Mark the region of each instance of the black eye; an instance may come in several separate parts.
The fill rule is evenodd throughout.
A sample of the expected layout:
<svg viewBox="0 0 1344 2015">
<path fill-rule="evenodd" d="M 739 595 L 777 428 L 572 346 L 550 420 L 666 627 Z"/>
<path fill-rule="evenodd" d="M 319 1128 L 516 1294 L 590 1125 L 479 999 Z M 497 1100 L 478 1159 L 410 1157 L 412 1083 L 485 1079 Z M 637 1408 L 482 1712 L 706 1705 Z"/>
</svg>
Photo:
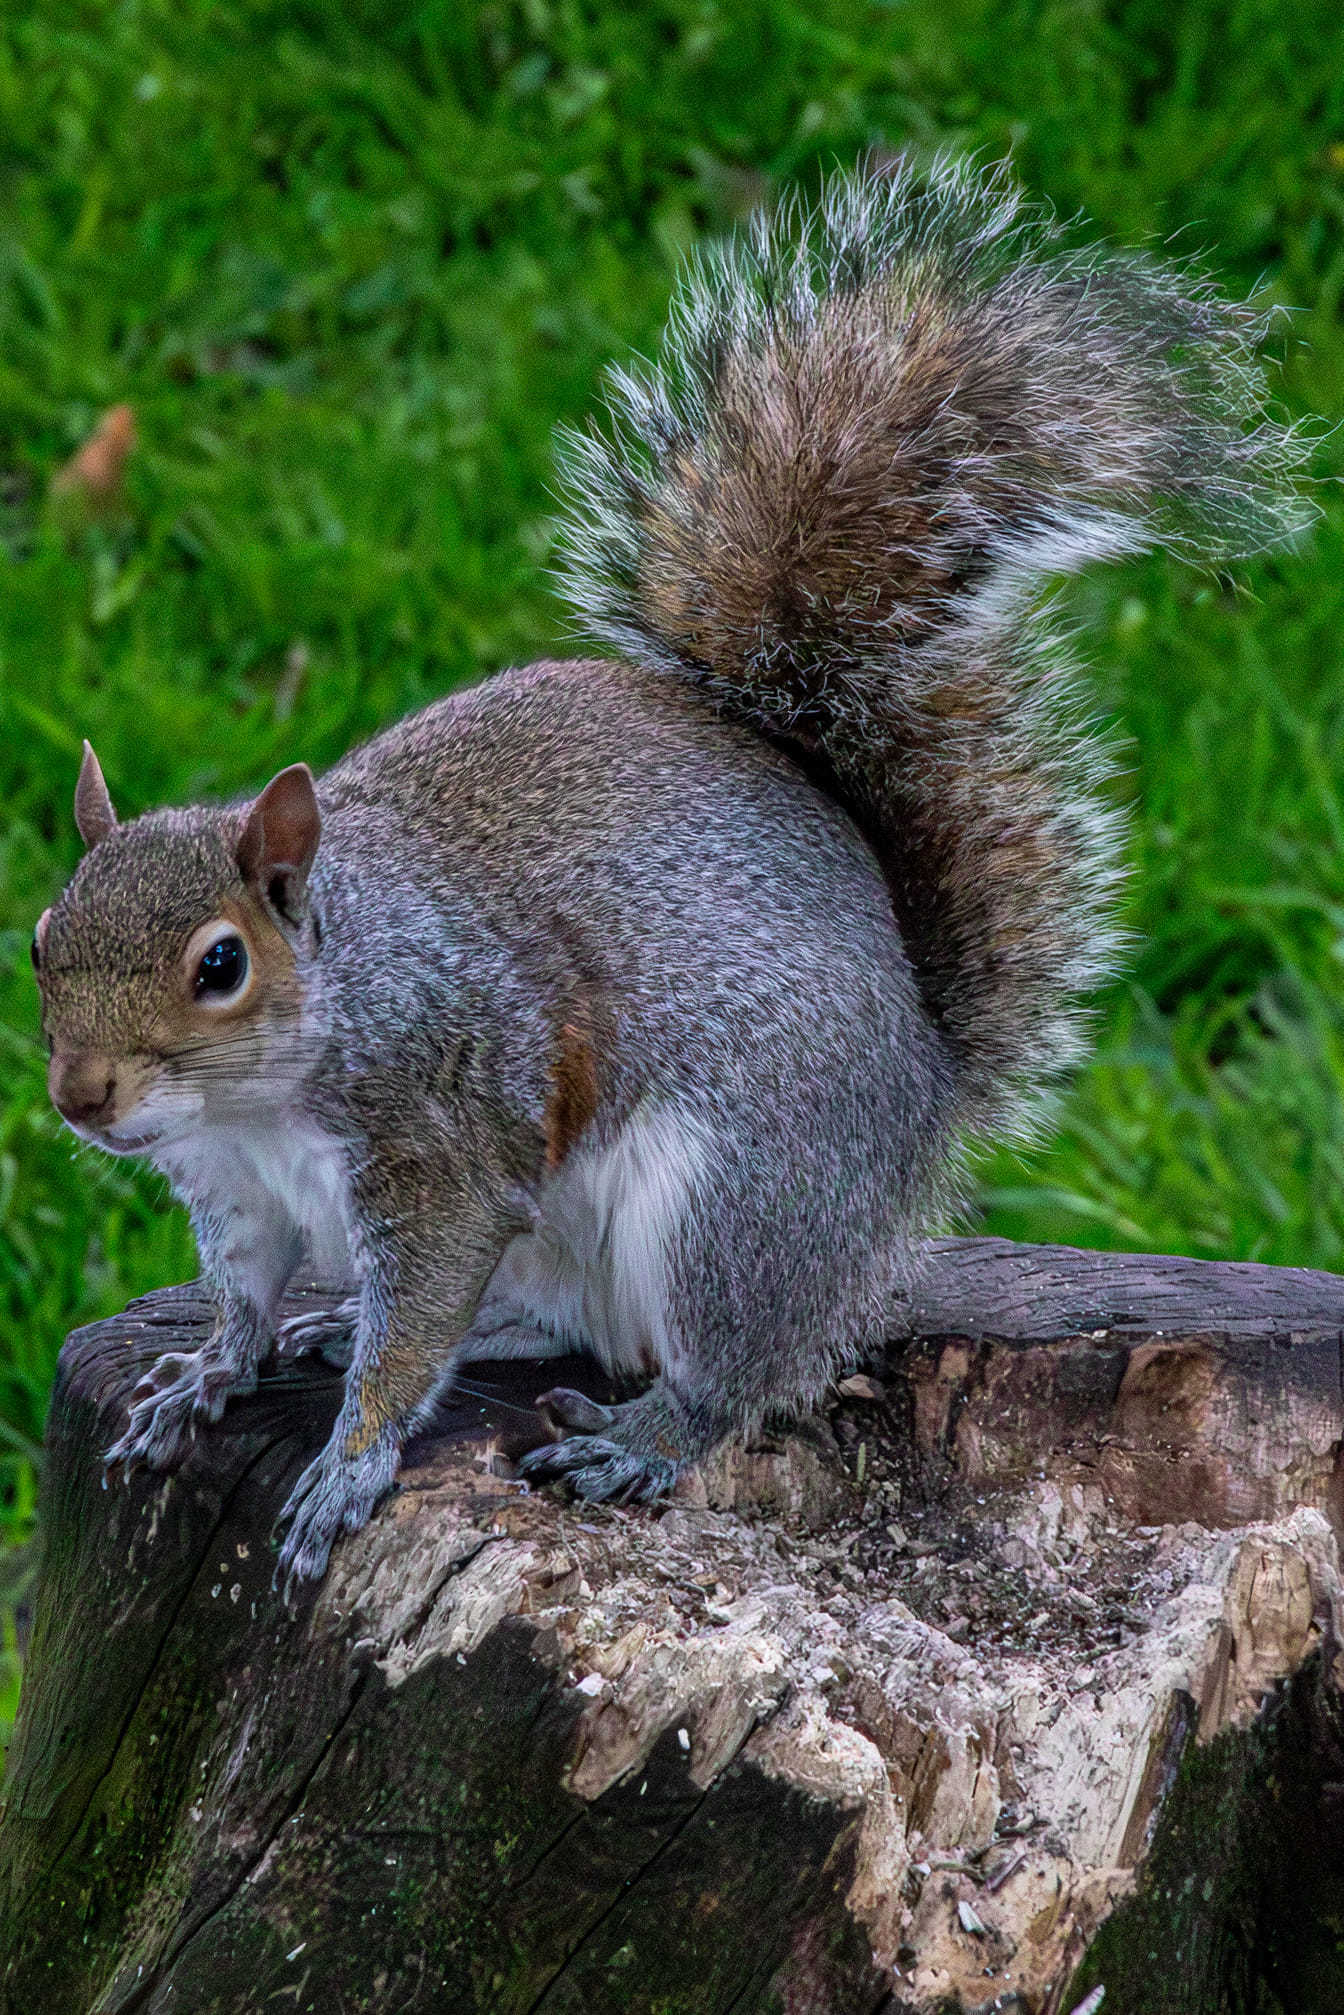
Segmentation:
<svg viewBox="0 0 1344 2015">
<path fill-rule="evenodd" d="M 38 973 L 41 968 L 41 957 L 39 939 L 35 934 L 30 945 L 30 954 L 33 970 Z"/>
<path fill-rule="evenodd" d="M 198 966 L 195 982 L 195 996 L 227 996 L 237 992 L 246 979 L 249 968 L 248 954 L 242 939 L 234 933 L 219 937 L 204 953 Z"/>
</svg>

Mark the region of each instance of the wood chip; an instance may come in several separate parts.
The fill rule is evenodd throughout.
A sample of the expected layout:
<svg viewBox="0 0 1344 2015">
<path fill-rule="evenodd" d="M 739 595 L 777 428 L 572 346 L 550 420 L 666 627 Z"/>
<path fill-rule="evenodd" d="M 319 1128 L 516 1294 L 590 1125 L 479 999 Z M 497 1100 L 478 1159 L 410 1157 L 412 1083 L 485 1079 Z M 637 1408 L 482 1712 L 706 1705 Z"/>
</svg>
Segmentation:
<svg viewBox="0 0 1344 2015">
<path fill-rule="evenodd" d="M 876 1403 L 886 1399 L 886 1389 L 880 1382 L 864 1374 L 856 1374 L 845 1378 L 837 1383 L 836 1390 L 839 1396 Z"/>
</svg>

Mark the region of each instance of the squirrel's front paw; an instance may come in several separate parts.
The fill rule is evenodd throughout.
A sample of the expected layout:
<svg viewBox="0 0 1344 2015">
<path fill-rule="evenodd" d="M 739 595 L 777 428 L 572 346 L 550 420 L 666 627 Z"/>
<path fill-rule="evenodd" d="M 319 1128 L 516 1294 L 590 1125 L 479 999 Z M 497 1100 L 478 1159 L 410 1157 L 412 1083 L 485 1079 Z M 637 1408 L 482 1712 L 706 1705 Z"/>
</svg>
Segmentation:
<svg viewBox="0 0 1344 2015">
<path fill-rule="evenodd" d="M 647 1502 L 669 1492 L 683 1464 L 672 1456 L 639 1447 L 644 1420 L 639 1400 L 618 1409 L 601 1406 L 576 1391 L 557 1387 L 535 1403 L 553 1433 L 570 1430 L 565 1437 L 530 1451 L 518 1461 L 518 1472 L 530 1482 L 561 1480 L 578 1496 L 592 1501 Z M 628 1443 L 621 1433 L 633 1429 Z"/>
<path fill-rule="evenodd" d="M 332 1545 L 343 1532 L 352 1533 L 364 1527 L 379 1501 L 393 1485 L 400 1459 L 400 1446 L 393 1433 L 385 1430 L 370 1447 L 352 1458 L 341 1453 L 335 1442 L 329 1443 L 300 1476 L 279 1518 L 289 1528 L 280 1551 L 275 1578 L 288 1604 L 300 1582 L 320 1579 L 326 1570 Z"/>
<path fill-rule="evenodd" d="M 310 1310 L 289 1318 L 278 1327 L 275 1339 L 275 1355 L 282 1362 L 317 1353 L 329 1364 L 345 1370 L 352 1360 L 360 1305 L 357 1297 L 348 1297 L 330 1307 Z"/>
<path fill-rule="evenodd" d="M 229 1397 L 247 1387 L 237 1370 L 205 1351 L 164 1354 L 132 1390 L 127 1430 L 105 1454 L 104 1467 L 144 1465 L 155 1470 L 168 1470 L 180 1465 L 195 1438 L 199 1424 L 217 1422 Z"/>
</svg>

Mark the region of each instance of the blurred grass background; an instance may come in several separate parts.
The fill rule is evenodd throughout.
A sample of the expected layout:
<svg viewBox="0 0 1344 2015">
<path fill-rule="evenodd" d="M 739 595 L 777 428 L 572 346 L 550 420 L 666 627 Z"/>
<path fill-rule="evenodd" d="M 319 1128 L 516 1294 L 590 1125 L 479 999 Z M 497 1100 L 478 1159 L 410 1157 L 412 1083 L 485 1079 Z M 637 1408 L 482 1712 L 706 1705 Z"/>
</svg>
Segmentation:
<svg viewBox="0 0 1344 2015">
<path fill-rule="evenodd" d="M 1203 252 L 1227 282 L 1295 309 L 1279 338 L 1286 405 L 1336 419 L 1344 406 L 1344 31 L 1335 0 L 677 0 L 390 4 L 249 0 L 16 0 L 0 20 L 0 1090 L 0 1528 L 24 1536 L 53 1360 L 64 1331 L 194 1267 L 189 1235 L 156 1181 L 77 1149 L 48 1112 L 27 942 L 78 854 L 69 807 L 82 735 L 93 737 L 121 812 L 250 786 L 299 756 L 321 765 L 395 715 L 505 662 L 563 646 L 565 621 L 545 582 L 552 428 L 584 412 L 606 360 L 653 344 L 680 254 L 778 186 L 870 148 L 965 148 L 1013 158 L 1029 188 L 1116 238 Z M 1159 561 L 1100 573 L 1069 593 L 1094 666 L 1098 711 L 1130 737 L 1136 949 L 1128 975 L 1101 1003 L 1098 1050 L 1045 1149 L 984 1168 L 977 1221 L 1017 1237 L 1344 1265 L 1344 537 L 1335 442 L 1320 454 L 1322 520 L 1305 549 L 1214 579 Z M 108 407 L 131 404 L 140 436 L 120 505 L 95 523 L 52 505 L 48 485 Z"/>
</svg>

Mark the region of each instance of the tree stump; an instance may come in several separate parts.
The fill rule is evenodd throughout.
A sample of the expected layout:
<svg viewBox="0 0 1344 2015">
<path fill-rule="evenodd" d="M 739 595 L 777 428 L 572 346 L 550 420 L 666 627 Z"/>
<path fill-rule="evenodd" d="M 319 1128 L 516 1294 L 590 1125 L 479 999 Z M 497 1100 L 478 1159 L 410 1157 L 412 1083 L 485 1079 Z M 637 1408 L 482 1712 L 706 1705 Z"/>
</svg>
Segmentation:
<svg viewBox="0 0 1344 2015">
<path fill-rule="evenodd" d="M 723 1452 L 662 1509 L 575 1506 L 511 1481 L 508 1457 L 541 1437 L 532 1394 L 559 1379 L 602 1395 L 592 1366 L 472 1367 L 488 1399 L 461 1399 L 410 1453 L 399 1490 L 291 1614 L 272 1590 L 273 1524 L 290 1485 L 335 1418 L 340 1376 L 318 1362 L 281 1366 L 200 1442 L 178 1477 L 102 1482 L 101 1458 L 141 1371 L 162 1349 L 192 1347 L 209 1317 L 198 1288 L 167 1289 L 67 1343 L 51 1417 L 35 1624 L 0 1822 L 0 2006 L 21 2015 L 487 2010 L 493 2015 L 879 2015 L 1006 2012 L 1105 2015 L 1335 2014 L 1344 2003 L 1344 1661 L 1340 1658 L 1344 1281 L 1302 1271 L 946 1240 L 882 1361 L 845 1381 L 814 1419 Z"/>
</svg>

